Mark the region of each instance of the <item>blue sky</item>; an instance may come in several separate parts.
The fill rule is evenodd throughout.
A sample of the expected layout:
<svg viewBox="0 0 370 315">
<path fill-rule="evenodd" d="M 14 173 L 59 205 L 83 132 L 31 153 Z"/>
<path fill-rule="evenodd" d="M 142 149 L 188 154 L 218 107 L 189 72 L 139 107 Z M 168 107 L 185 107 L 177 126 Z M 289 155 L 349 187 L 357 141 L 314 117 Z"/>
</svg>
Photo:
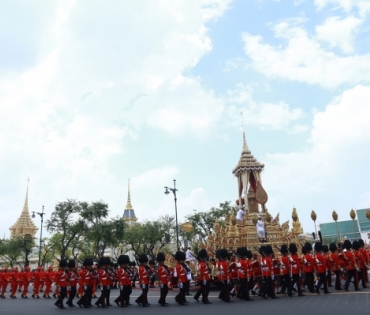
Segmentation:
<svg viewBox="0 0 370 315">
<path fill-rule="evenodd" d="M 226 200 L 235 201 L 237 197 L 236 180 L 231 173 L 239 158 L 242 147 L 241 120 L 244 122 L 248 145 L 257 159 L 265 164 L 262 180 L 269 195 L 268 209 L 274 215 L 280 213 L 281 221 L 290 220 L 292 208 L 296 206 L 305 231 L 312 232 L 311 209 L 315 210 L 321 223 L 331 220 L 331 210 L 336 210 L 340 219 L 348 219 L 350 209 L 368 207 L 370 203 L 369 170 L 370 144 L 370 2 L 363 0 L 341 0 L 247 1 L 215 0 L 185 1 L 109 1 L 14 1 L 0 4 L 0 177 L 0 210 L 2 217 L 0 232 L 6 233 L 22 210 L 27 181 L 30 176 L 30 209 L 36 211 L 43 205 L 48 216 L 57 202 L 70 198 L 89 201 L 105 200 L 110 206 L 112 216 L 122 214 L 126 204 L 128 178 L 131 178 L 132 202 L 139 220 L 154 219 L 162 214 L 174 214 L 173 198 L 163 195 L 164 187 L 177 178 L 179 193 L 179 215 L 181 220 L 195 209 L 203 211 Z"/>
</svg>

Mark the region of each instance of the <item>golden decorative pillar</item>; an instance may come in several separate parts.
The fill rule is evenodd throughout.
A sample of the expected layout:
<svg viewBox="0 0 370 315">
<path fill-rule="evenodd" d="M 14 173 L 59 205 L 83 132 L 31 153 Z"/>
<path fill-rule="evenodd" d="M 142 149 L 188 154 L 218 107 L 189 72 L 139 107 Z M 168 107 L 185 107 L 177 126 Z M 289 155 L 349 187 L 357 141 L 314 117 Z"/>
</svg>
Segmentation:
<svg viewBox="0 0 370 315">
<path fill-rule="evenodd" d="M 292 225 L 293 225 L 292 232 L 293 235 L 298 235 L 303 233 L 303 228 L 301 227 L 301 223 L 300 223 L 296 209 L 297 208 L 293 208 L 292 217 L 293 222 Z"/>
</svg>

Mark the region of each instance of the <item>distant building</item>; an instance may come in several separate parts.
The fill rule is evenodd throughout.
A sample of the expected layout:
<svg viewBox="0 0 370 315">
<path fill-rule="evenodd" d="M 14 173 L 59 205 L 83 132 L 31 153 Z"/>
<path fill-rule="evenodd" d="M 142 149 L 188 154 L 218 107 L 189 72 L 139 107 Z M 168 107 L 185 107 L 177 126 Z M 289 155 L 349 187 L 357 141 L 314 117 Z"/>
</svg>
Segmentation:
<svg viewBox="0 0 370 315">
<path fill-rule="evenodd" d="M 25 203 L 22 211 L 20 216 L 15 223 L 15 224 L 8 229 L 11 231 L 11 237 L 17 236 L 21 236 L 30 235 L 32 238 L 35 237 L 38 228 L 33 222 L 30 216 L 29 210 L 28 207 L 28 184 L 27 186 L 27 190 L 26 194 Z"/>
<path fill-rule="evenodd" d="M 338 221 L 337 224 L 333 221 L 334 222 L 323 223 L 319 225 L 323 238 L 330 239 L 334 239 L 338 240 L 338 233 L 341 240 L 346 239 L 354 240 L 362 238 L 368 245 L 370 242 L 370 222 L 366 215 L 366 211 L 370 211 L 370 207 L 366 209 L 360 209 L 356 210 L 356 220 L 350 220 Z"/>
<path fill-rule="evenodd" d="M 130 179 L 128 182 L 128 195 L 127 204 L 123 214 L 122 219 L 130 226 L 134 225 L 136 224 L 138 219 L 137 218 L 134 210 L 131 203 L 130 188 Z"/>
</svg>

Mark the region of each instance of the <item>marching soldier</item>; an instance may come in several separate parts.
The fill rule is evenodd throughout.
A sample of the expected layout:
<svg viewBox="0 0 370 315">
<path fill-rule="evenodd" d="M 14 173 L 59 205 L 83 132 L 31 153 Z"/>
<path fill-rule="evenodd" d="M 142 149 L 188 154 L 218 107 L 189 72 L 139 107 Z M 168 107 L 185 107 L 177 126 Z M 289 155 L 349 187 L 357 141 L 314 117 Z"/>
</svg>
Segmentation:
<svg viewBox="0 0 370 315">
<path fill-rule="evenodd" d="M 360 245 L 358 241 L 353 241 L 352 245 L 354 252 L 353 252 L 358 269 L 357 272 L 358 285 L 359 283 L 360 279 L 363 287 L 363 288 L 367 288 L 367 286 L 364 278 L 365 278 L 362 270 L 365 268 L 365 261 L 361 252 L 360 251 Z"/>
<path fill-rule="evenodd" d="M 134 301 L 140 306 L 147 307 L 151 305 L 148 302 L 147 295 L 149 288 L 149 273 L 148 271 L 149 267 L 147 266 L 148 260 L 148 259 L 147 255 L 143 254 L 142 253 L 139 257 L 139 261 L 140 265 L 139 270 L 139 282 L 140 286 L 142 289 L 142 294 Z"/>
<path fill-rule="evenodd" d="M 327 272 L 326 261 L 325 257 L 322 253 L 322 248 L 323 246 L 321 242 L 316 242 L 315 245 L 315 263 L 317 274 L 318 272 L 319 279 L 318 283 L 315 288 L 317 294 L 320 294 L 320 291 L 321 285 L 324 285 L 324 291 L 325 295 L 330 293 L 328 290 L 326 272 Z"/>
<path fill-rule="evenodd" d="M 281 293 L 285 294 L 285 290 L 289 291 L 288 292 L 288 296 L 292 297 L 291 284 L 291 263 L 288 255 L 289 253 L 287 245 L 283 244 L 281 247 L 280 251 L 282 255 L 281 263 L 281 267 L 283 278 L 283 283 L 281 287 Z"/>
<path fill-rule="evenodd" d="M 291 270 L 292 280 L 290 288 L 290 292 L 291 291 L 293 290 L 295 283 L 297 286 L 298 296 L 304 296 L 301 289 L 300 278 L 301 274 L 299 273 L 301 272 L 300 259 L 297 253 L 299 251 L 294 243 L 289 244 L 289 251 L 291 254 L 289 260 L 290 260 Z"/>
<path fill-rule="evenodd" d="M 32 273 L 30 272 L 30 268 L 28 265 L 25 269 L 25 270 L 22 275 L 23 279 L 23 291 L 21 297 L 27 299 L 28 299 L 27 294 L 29 285 L 32 278 Z"/>
<path fill-rule="evenodd" d="M 331 271 L 333 271 L 335 275 L 336 278 L 335 283 L 335 289 L 338 290 L 343 290 L 341 286 L 341 274 L 337 252 L 337 247 L 335 243 L 330 243 L 329 245 L 329 249 L 331 253 L 329 256 L 329 258 L 331 262 Z"/>
<path fill-rule="evenodd" d="M 180 304 L 181 305 L 187 305 L 189 304 L 186 299 L 186 284 L 188 280 L 187 275 L 186 269 L 184 268 L 183 264 L 186 258 L 185 253 L 181 251 L 177 251 L 175 255 L 175 260 L 177 261 L 176 270 L 178 284 L 179 288 L 180 288 L 179 293 L 175 298 L 176 302 Z"/>
<path fill-rule="evenodd" d="M 363 277 L 365 285 L 364 289 L 365 288 L 369 287 L 365 284 L 368 282 L 368 275 L 367 271 L 368 267 L 367 268 L 368 263 L 368 259 L 366 251 L 364 248 L 365 245 L 363 240 L 361 239 L 358 240 L 358 241 L 360 248 L 359 250 L 363 258 L 364 263 L 363 267 L 364 268 L 360 267 Z"/>
<path fill-rule="evenodd" d="M 91 258 L 85 258 L 83 264 L 85 268 L 81 270 L 80 275 L 81 279 L 81 283 L 84 289 L 83 294 L 80 298 L 80 299 L 77 303 L 80 307 L 89 308 L 91 308 L 92 290 L 92 286 L 95 279 L 98 275 L 94 272 L 93 265 L 93 259 Z"/>
<path fill-rule="evenodd" d="M 107 271 L 109 260 L 108 262 L 107 257 L 101 257 L 99 261 L 99 264 L 100 268 L 98 272 L 98 277 L 100 285 L 101 294 L 99 298 L 94 304 L 98 307 L 107 308 L 106 303 L 106 297 L 108 293 L 109 280 L 109 276 Z"/>
<path fill-rule="evenodd" d="M 119 306 L 123 307 L 127 307 L 128 305 L 127 301 L 129 297 L 129 289 L 131 288 L 131 284 L 130 277 L 126 269 L 130 261 L 128 255 L 122 255 L 118 258 L 117 262 L 120 266 L 117 271 L 117 280 L 118 286 L 120 290 L 120 294 L 118 297 L 114 302 Z"/>
<path fill-rule="evenodd" d="M 264 248 L 264 256 L 266 256 L 262 258 L 262 272 L 264 279 L 264 284 L 261 290 L 260 291 L 260 296 L 266 299 L 268 295 L 269 296 L 273 299 L 277 299 L 278 298 L 275 294 L 274 275 L 273 270 L 272 259 L 273 251 L 271 245 L 266 245 Z"/>
<path fill-rule="evenodd" d="M 161 252 L 157 254 L 156 260 L 158 264 L 157 272 L 160 290 L 160 297 L 158 303 L 162 306 L 166 306 L 170 305 L 166 302 L 166 298 L 168 291 L 168 282 L 169 272 L 168 267 L 164 264 L 165 260 L 165 255 Z"/>
<path fill-rule="evenodd" d="M 315 293 L 314 286 L 314 265 L 315 265 L 313 256 L 312 255 L 312 244 L 308 242 L 306 242 L 304 246 L 306 253 L 304 256 L 303 261 L 306 266 L 305 270 L 307 285 L 309 292 L 314 293 Z"/>
<path fill-rule="evenodd" d="M 67 260 L 65 259 L 61 259 L 59 265 L 59 270 L 56 275 L 55 280 L 55 282 L 56 286 L 60 288 L 60 294 L 58 299 L 54 305 L 61 309 L 65 309 L 63 302 L 64 298 L 66 298 L 67 294 L 67 288 L 69 281 L 68 274 L 66 270 L 67 266 Z"/>
<path fill-rule="evenodd" d="M 252 301 L 254 300 L 250 298 L 249 293 L 250 288 L 249 287 L 250 277 L 250 273 L 252 269 L 253 269 L 250 260 L 246 258 L 249 254 L 247 248 L 243 247 L 241 247 L 237 249 L 237 254 L 238 254 L 240 258 L 238 264 L 238 275 L 240 282 L 240 286 L 239 288 L 237 297 L 248 301 Z"/>
<path fill-rule="evenodd" d="M 226 249 L 222 249 L 218 251 L 218 254 L 219 260 L 216 264 L 219 274 L 219 279 L 222 283 L 222 287 L 221 291 L 219 295 L 219 299 L 229 303 L 233 301 L 230 300 L 230 292 L 229 288 L 230 284 L 230 280 L 228 276 L 228 272 L 229 268 L 227 258 L 228 260 L 229 255 L 228 251 Z"/>
<path fill-rule="evenodd" d="M 68 269 L 69 285 L 70 288 L 69 293 L 69 297 L 66 303 L 69 307 L 75 307 L 75 305 L 73 303 L 73 299 L 75 298 L 77 291 L 76 289 L 77 283 L 80 277 L 79 276 L 76 271 L 75 266 L 76 268 L 76 264 L 74 260 L 69 260 L 68 265 L 69 271 Z"/>
<path fill-rule="evenodd" d="M 350 241 L 349 240 L 345 240 L 343 244 L 344 250 L 343 249 L 344 258 L 345 260 L 347 265 L 346 270 L 347 268 L 347 274 L 346 281 L 344 287 L 345 290 L 348 291 L 349 284 L 353 277 L 354 281 L 355 289 L 356 291 L 360 290 L 358 286 L 357 272 L 357 268 L 354 256 L 352 252 L 351 251 L 352 245 Z"/>
<path fill-rule="evenodd" d="M 14 267 L 11 273 L 10 274 L 11 293 L 10 297 L 14 299 L 16 298 L 16 294 L 18 286 L 19 279 L 18 276 L 18 267 Z"/>
<path fill-rule="evenodd" d="M 198 303 L 200 295 L 202 295 L 202 303 L 205 304 L 211 304 L 211 303 L 208 298 L 208 296 L 210 288 L 210 284 L 209 279 L 210 281 L 209 272 L 209 268 L 207 263 L 208 255 L 207 250 L 203 249 L 199 251 L 198 256 L 199 261 L 198 266 L 198 281 L 200 284 L 200 288 L 196 294 L 195 294 L 194 298 Z"/>
</svg>

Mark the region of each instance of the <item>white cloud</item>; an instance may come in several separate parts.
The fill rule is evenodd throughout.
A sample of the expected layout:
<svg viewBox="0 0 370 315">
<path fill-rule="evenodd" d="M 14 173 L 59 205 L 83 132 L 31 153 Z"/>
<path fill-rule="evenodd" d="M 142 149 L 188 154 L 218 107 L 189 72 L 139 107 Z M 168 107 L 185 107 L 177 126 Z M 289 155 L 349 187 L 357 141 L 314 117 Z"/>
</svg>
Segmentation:
<svg viewBox="0 0 370 315">
<path fill-rule="evenodd" d="M 270 194 L 275 196 L 275 208 L 283 208 L 287 203 L 293 206 L 301 205 L 301 212 L 307 219 L 311 210 L 306 205 L 320 209 L 328 207 L 337 207 L 336 210 L 344 213 L 354 205 L 358 207 L 365 206 L 367 187 L 362 185 L 362 177 L 366 178 L 370 175 L 368 169 L 363 167 L 370 158 L 370 128 L 370 86 L 359 86 L 352 89 L 345 91 L 323 110 L 315 114 L 309 142 L 311 147 L 303 151 L 284 154 L 272 154 L 267 157 L 267 161 L 263 161 L 269 167 L 264 176 L 265 187 L 270 188 Z M 322 222 L 329 220 L 332 209 L 329 211 L 320 212 Z M 326 194 L 322 198 L 321 194 Z"/>
<path fill-rule="evenodd" d="M 303 82 L 310 84 L 317 84 L 325 88 L 335 88 L 344 84 L 349 84 L 353 85 L 370 82 L 370 54 L 356 55 L 341 57 L 332 52 L 325 50 L 314 37 L 310 37 L 302 27 L 296 25 L 298 21 L 293 21 L 289 20 L 278 23 L 274 28 L 275 36 L 284 40 L 287 44 L 275 46 L 263 43 L 263 39 L 260 35 L 255 36 L 248 33 L 243 34 L 244 45 L 245 52 L 252 62 L 251 66 L 268 77 L 275 78 L 280 78 Z"/>
<path fill-rule="evenodd" d="M 357 8 L 361 16 L 365 16 L 366 14 L 370 12 L 370 2 L 367 0 L 315 0 L 315 5 L 317 6 L 318 10 L 321 10 L 326 7 L 330 5 L 333 5 L 336 9 L 341 8 L 347 12 L 349 12 L 355 8 Z"/>
<path fill-rule="evenodd" d="M 343 19 L 337 16 L 332 16 L 327 18 L 323 24 L 316 26 L 316 30 L 317 38 L 321 41 L 329 43 L 330 47 L 337 47 L 345 53 L 349 54 L 354 52 L 354 48 L 353 45 L 355 37 L 355 33 L 360 25 L 364 22 L 364 21 L 353 16 L 349 16 Z"/>
<path fill-rule="evenodd" d="M 243 114 L 243 121 L 250 126 L 255 126 L 263 130 L 283 130 L 288 128 L 293 123 L 303 117 L 303 112 L 301 108 L 290 108 L 289 105 L 282 101 L 274 103 L 258 102 L 252 99 L 253 90 L 250 86 L 246 86 L 242 84 L 238 84 L 234 90 L 228 90 L 228 98 L 227 102 L 230 104 L 229 111 L 231 118 L 230 120 L 236 122 L 240 121 L 240 110 Z M 295 128 L 295 132 L 305 131 L 302 128 Z M 235 107 L 235 103 L 240 106 Z"/>
</svg>

